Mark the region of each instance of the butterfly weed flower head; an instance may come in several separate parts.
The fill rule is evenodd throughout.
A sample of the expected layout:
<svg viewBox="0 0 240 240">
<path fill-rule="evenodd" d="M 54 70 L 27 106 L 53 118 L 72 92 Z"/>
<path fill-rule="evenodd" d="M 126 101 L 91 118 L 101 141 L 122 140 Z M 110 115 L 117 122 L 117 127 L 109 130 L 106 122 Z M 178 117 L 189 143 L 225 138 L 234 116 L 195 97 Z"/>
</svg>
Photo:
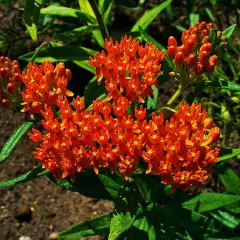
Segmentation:
<svg viewBox="0 0 240 240">
<path fill-rule="evenodd" d="M 51 107 L 55 105 L 56 107 L 57 99 L 66 96 L 73 96 L 73 93 L 67 89 L 67 82 L 71 79 L 72 75 L 70 70 L 65 68 L 64 63 L 58 63 L 55 68 L 50 62 L 46 61 L 42 63 L 44 64 L 39 65 L 32 63 L 29 64 L 27 71 L 22 73 L 22 81 L 25 87 L 22 92 L 22 97 L 24 102 L 22 103 L 23 107 L 22 112 L 28 111 L 31 117 L 39 113 L 43 110 L 46 105 Z"/>
<path fill-rule="evenodd" d="M 0 57 L 0 105 L 5 106 L 10 106 L 14 104 L 16 106 L 20 103 L 21 95 L 20 91 L 21 79 L 21 72 L 19 64 L 17 60 L 12 61 L 7 57 L 2 57 L 4 56 Z"/>
<path fill-rule="evenodd" d="M 173 36 L 169 37 L 168 42 L 168 54 L 175 64 L 176 64 L 177 70 L 175 73 L 171 71 L 170 75 L 175 77 L 178 80 L 184 85 L 199 83 L 203 80 L 202 73 L 212 73 L 218 61 L 218 55 L 217 57 L 218 47 L 221 45 L 217 46 L 213 45 L 210 38 L 211 31 L 213 30 L 213 23 L 199 22 L 201 23 L 197 23 L 182 33 L 181 42 L 183 43 L 179 46 L 177 42 Z"/>
<path fill-rule="evenodd" d="M 206 111 L 202 109 L 200 103 L 194 103 L 190 106 L 186 103 L 180 103 L 179 108 L 165 123 L 164 125 L 159 128 L 151 129 L 151 133 L 149 135 L 149 140 L 155 136 L 156 141 L 152 141 L 147 147 L 145 152 L 143 152 L 143 159 L 147 162 L 149 167 L 148 172 L 157 175 L 161 176 L 163 184 L 171 184 L 173 189 L 180 188 L 187 190 L 195 184 L 199 185 L 206 181 L 211 170 L 211 165 L 215 163 L 218 159 L 220 149 L 212 146 L 218 139 L 220 132 L 219 128 L 213 126 L 213 120 L 207 117 Z"/>
<path fill-rule="evenodd" d="M 159 50 L 151 44 L 147 44 L 143 46 L 137 41 L 133 40 L 132 37 L 124 36 L 120 42 L 115 42 L 111 39 L 105 41 L 105 50 L 96 54 L 93 58 L 91 57 L 89 62 L 92 67 L 96 68 L 96 72 L 99 84 L 104 81 L 106 89 L 109 93 L 109 98 L 116 99 L 120 96 L 124 96 L 132 103 L 135 99 L 139 102 L 144 102 L 145 97 L 148 95 L 153 96 L 152 87 L 153 85 L 157 85 L 157 76 L 160 72 L 161 68 L 160 62 L 162 62 L 164 58 L 164 52 Z"/>
</svg>

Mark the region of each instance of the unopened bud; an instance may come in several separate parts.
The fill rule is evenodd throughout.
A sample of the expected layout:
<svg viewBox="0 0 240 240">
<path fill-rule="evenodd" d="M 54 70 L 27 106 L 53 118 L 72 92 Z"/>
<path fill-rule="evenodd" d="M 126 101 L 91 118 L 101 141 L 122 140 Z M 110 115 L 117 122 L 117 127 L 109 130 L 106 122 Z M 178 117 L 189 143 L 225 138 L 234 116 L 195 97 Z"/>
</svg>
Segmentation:
<svg viewBox="0 0 240 240">
<path fill-rule="evenodd" d="M 168 51 L 167 49 L 168 53 L 168 56 L 172 59 L 175 57 L 177 49 L 173 46 L 168 47 Z"/>
<path fill-rule="evenodd" d="M 214 62 L 209 62 L 206 67 L 207 72 L 210 73 L 214 71 L 216 64 L 212 63 Z"/>
<path fill-rule="evenodd" d="M 199 30 L 203 30 L 206 29 L 207 26 L 206 21 L 205 23 L 204 21 L 200 23 L 199 26 Z"/>
<path fill-rule="evenodd" d="M 3 107 L 7 107 L 9 104 L 9 100 L 6 99 L 2 99 L 2 102 L 1 100 Z"/>
<path fill-rule="evenodd" d="M 212 44 L 210 43 L 204 43 L 200 48 L 200 53 L 204 51 L 206 51 L 210 54 L 212 51 Z"/>
<path fill-rule="evenodd" d="M 206 51 L 204 51 L 200 53 L 199 59 L 199 63 L 203 65 L 205 65 L 207 63 L 208 59 L 208 52 Z"/>
<path fill-rule="evenodd" d="M 175 77 L 176 75 L 176 73 L 172 71 L 173 72 L 169 72 L 169 76 L 171 77 Z"/>
<path fill-rule="evenodd" d="M 203 38 L 208 35 L 208 30 L 204 29 L 201 34 L 202 39 Z"/>
<path fill-rule="evenodd" d="M 176 48 L 177 48 L 178 45 L 176 39 L 172 36 L 171 35 L 168 39 L 168 46 L 172 46 Z"/>
<path fill-rule="evenodd" d="M 184 48 L 187 53 L 191 53 L 194 49 L 196 46 L 195 42 L 194 42 L 191 38 L 187 40 L 184 45 Z"/>
<path fill-rule="evenodd" d="M 209 58 L 209 62 L 211 62 L 215 64 L 216 65 L 218 61 L 218 56 L 217 55 L 213 55 Z"/>
<path fill-rule="evenodd" d="M 66 69 L 64 63 L 59 63 L 56 67 L 56 71 L 57 75 L 61 77 L 64 76 L 65 76 L 66 72 Z"/>
<path fill-rule="evenodd" d="M 188 68 L 191 68 L 195 66 L 196 64 L 196 56 L 194 54 L 190 54 L 187 58 L 186 60 L 186 64 Z"/>
<path fill-rule="evenodd" d="M 70 69 L 66 69 L 66 76 L 68 81 L 70 81 L 72 77 L 72 74 Z"/>
<path fill-rule="evenodd" d="M 197 73 L 202 73 L 204 69 L 204 65 L 203 65 L 199 63 L 198 65 L 197 63 L 196 70 Z"/>
<path fill-rule="evenodd" d="M 55 81 L 55 77 L 53 72 L 49 70 L 45 73 L 45 75 L 46 83 L 49 84 L 49 85 L 54 83 Z"/>
<path fill-rule="evenodd" d="M 175 55 L 175 60 L 176 64 L 180 65 L 181 64 L 184 62 L 184 53 L 182 52 L 177 52 L 176 57 Z"/>
<path fill-rule="evenodd" d="M 35 113 L 39 113 L 42 108 L 42 103 L 40 102 L 35 102 L 37 101 L 33 102 L 32 103 L 31 108 L 31 112 Z"/>
<path fill-rule="evenodd" d="M 209 36 L 205 36 L 202 40 L 202 44 L 204 44 L 210 42 L 210 37 Z"/>
<path fill-rule="evenodd" d="M 7 86 L 7 90 L 10 94 L 14 95 L 15 94 L 17 89 L 16 88 L 14 84 L 12 83 L 8 83 Z"/>
<path fill-rule="evenodd" d="M 222 34 L 222 31 L 217 31 L 217 38 L 221 38 Z"/>
</svg>

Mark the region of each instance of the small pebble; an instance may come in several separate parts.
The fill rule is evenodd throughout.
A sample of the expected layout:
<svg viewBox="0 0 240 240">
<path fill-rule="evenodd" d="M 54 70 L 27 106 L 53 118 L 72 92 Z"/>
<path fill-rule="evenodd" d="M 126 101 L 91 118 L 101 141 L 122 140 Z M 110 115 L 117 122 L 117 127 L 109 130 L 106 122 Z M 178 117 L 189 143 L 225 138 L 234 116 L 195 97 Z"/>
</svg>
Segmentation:
<svg viewBox="0 0 240 240">
<path fill-rule="evenodd" d="M 32 240 L 30 237 L 26 236 L 22 236 L 18 239 L 21 240 Z"/>
</svg>

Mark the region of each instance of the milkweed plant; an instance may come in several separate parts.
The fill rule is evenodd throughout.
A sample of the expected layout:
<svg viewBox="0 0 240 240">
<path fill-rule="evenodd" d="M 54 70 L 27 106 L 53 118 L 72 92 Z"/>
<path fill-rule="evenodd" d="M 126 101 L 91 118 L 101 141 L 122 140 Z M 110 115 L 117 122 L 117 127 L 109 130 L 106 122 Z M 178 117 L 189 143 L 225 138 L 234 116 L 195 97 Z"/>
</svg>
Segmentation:
<svg viewBox="0 0 240 240">
<path fill-rule="evenodd" d="M 89 1 L 98 23 L 103 25 L 100 32 L 105 39 L 103 49 L 89 58 L 89 64 L 95 71 L 95 82 L 104 88 L 104 92 L 90 102 L 85 100 L 88 96 L 77 96 L 67 88 L 72 76 L 71 70 L 67 68 L 63 62 L 53 64 L 49 61 L 44 61 L 40 64 L 31 62 L 22 70 L 17 60 L 12 61 L 7 57 L 0 57 L 0 97 L 2 109 L 8 108 L 27 114 L 29 120 L 17 129 L 3 147 L 0 154 L 0 162 L 7 160 L 19 140 L 27 133 L 30 141 L 36 142 L 38 146 L 33 153 L 36 160 L 41 162 L 42 167 L 35 168 L 22 176 L 0 183 L 0 187 L 10 187 L 45 175 L 56 184 L 71 191 L 78 192 L 88 197 L 111 200 L 116 204 L 112 212 L 72 226 L 58 234 L 58 238 L 77 238 L 95 235 L 102 235 L 107 239 L 239 239 L 240 229 L 240 180 L 235 172 L 227 166 L 226 161 L 240 154 L 240 149 L 221 148 L 218 141 L 221 133 L 218 124 L 201 103 L 204 88 L 211 86 L 224 87 L 235 88 L 240 87 L 237 83 L 209 80 L 224 52 L 233 33 L 235 24 L 223 31 L 217 31 L 212 23 L 198 22 L 182 33 L 181 42 L 177 42 L 175 36 L 169 36 L 166 48 L 160 44 L 145 32 L 139 24 L 140 37 L 136 37 L 129 34 L 122 37 L 120 41 L 113 40 L 109 35 L 106 26 L 93 1 Z M 163 107 L 158 98 L 164 76 L 178 85 L 175 92 Z M 204 192 L 204 185 L 217 173 L 226 189 L 223 193 Z"/>
</svg>

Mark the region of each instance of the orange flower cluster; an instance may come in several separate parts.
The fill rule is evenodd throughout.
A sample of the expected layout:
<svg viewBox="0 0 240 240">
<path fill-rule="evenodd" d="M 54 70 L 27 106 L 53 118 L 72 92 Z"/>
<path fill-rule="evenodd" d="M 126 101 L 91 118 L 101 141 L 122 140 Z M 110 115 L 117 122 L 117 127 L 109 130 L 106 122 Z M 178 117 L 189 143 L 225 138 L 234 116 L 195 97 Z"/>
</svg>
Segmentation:
<svg viewBox="0 0 240 240">
<path fill-rule="evenodd" d="M 170 120 L 165 122 L 165 125 L 160 127 L 155 126 L 151 128 L 148 134 L 149 141 L 154 138 L 155 142 L 145 146 L 147 151 L 143 152 L 143 159 L 147 162 L 149 167 L 148 172 L 153 174 L 160 175 L 164 184 L 171 184 L 173 189 L 179 187 L 187 189 L 195 183 L 200 184 L 206 180 L 211 169 L 211 165 L 217 161 L 219 153 L 219 149 L 210 147 L 211 144 L 215 143 L 218 139 L 220 131 L 217 127 L 213 128 L 213 119 L 207 117 L 206 111 L 201 109 L 201 105 L 197 103 L 193 103 L 190 107 L 187 103 L 180 103 L 178 111 L 171 116 Z"/>
<path fill-rule="evenodd" d="M 89 61 L 92 67 L 96 68 L 96 72 L 99 83 L 101 83 L 102 79 L 105 78 L 105 85 L 106 89 L 109 93 L 109 98 L 117 99 L 121 96 L 125 97 L 131 102 L 136 100 L 142 103 L 147 95 L 153 96 L 152 87 L 153 85 L 157 85 L 157 76 L 160 72 L 161 68 L 160 62 L 163 61 L 164 56 L 164 52 L 159 50 L 151 44 L 147 44 L 144 46 L 140 45 L 138 41 L 132 40 L 133 38 L 124 36 L 119 44 L 116 40 L 115 44 L 112 39 L 105 41 L 105 50 L 97 54 Z"/>
<path fill-rule="evenodd" d="M 0 57 L 0 100 L 2 105 L 5 106 L 9 105 L 11 103 L 15 103 L 20 101 L 20 93 L 19 89 L 18 89 L 21 83 L 21 72 L 19 64 L 16 60 L 12 61 L 12 63 L 8 57 L 2 57 L 4 56 Z"/>
<path fill-rule="evenodd" d="M 64 96 L 73 96 L 73 93 L 67 89 L 67 82 L 71 79 L 72 75 L 70 70 L 65 68 L 64 63 L 58 63 L 55 68 L 50 62 L 47 61 L 40 65 L 30 63 L 27 72 L 22 72 L 22 82 L 25 84 L 22 94 L 24 109 L 23 107 L 22 112 L 29 111 L 31 117 L 33 117 L 35 113 L 40 113 L 44 108 L 46 106 L 52 107 L 52 106 L 56 105 L 58 99 L 63 99 Z"/>
<path fill-rule="evenodd" d="M 170 58 L 174 59 L 175 63 L 179 66 L 186 65 L 186 67 L 190 69 L 197 74 L 201 74 L 205 70 L 208 72 L 212 72 L 217 64 L 218 58 L 216 55 L 212 55 L 213 51 L 213 47 L 209 37 L 210 31 L 213 25 L 212 23 L 200 22 L 189 28 L 189 29 L 182 33 L 182 39 L 181 37 L 182 45 L 178 46 L 176 39 L 172 36 L 168 38 L 168 54 Z"/>
<path fill-rule="evenodd" d="M 163 184 L 172 184 L 173 187 L 181 186 L 187 187 L 191 186 L 194 182 L 201 183 L 207 179 L 207 175 L 210 170 L 210 166 L 217 161 L 219 149 L 209 147 L 218 140 L 219 132 L 219 128 L 212 128 L 212 119 L 206 117 L 206 111 L 201 111 L 201 104 L 193 104 L 190 108 L 188 104 L 181 104 L 178 111 L 171 117 L 169 121 L 165 121 L 162 113 L 152 115 L 152 120 L 146 120 L 146 109 L 142 106 L 136 107 L 134 117 L 127 113 L 129 102 L 126 98 L 121 97 L 112 105 L 106 101 L 100 101 L 96 100 L 93 104 L 93 111 L 83 110 L 84 106 L 84 101 L 78 97 L 73 101 L 74 109 L 73 111 L 66 98 L 64 100 L 57 103 L 61 113 L 61 118 L 55 118 L 52 109 L 46 106 L 42 114 L 44 118 L 42 122 L 47 132 L 44 136 L 35 128 L 30 136 L 30 140 L 41 143 L 34 153 L 35 157 L 43 162 L 43 166 L 53 172 L 56 178 L 64 178 L 69 175 L 74 182 L 75 172 L 80 172 L 92 167 L 97 174 L 100 168 L 108 168 L 113 172 L 117 170 L 125 175 L 126 180 L 139 166 L 139 161 L 147 162 L 148 168 L 147 172 L 152 174 L 161 175 Z"/>
</svg>

